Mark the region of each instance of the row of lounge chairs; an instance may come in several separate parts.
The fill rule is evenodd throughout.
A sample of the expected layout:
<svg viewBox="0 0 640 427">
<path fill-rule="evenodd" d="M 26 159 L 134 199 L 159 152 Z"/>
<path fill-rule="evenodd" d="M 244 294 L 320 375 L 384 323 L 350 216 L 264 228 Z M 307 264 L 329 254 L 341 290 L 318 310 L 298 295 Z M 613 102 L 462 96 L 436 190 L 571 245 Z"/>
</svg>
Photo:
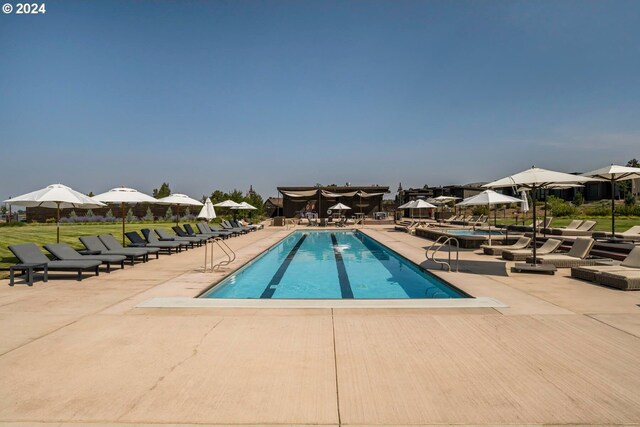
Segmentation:
<svg viewBox="0 0 640 427">
<path fill-rule="evenodd" d="M 456 225 L 474 226 L 476 227 L 484 225 L 487 221 L 488 217 L 486 215 L 474 216 L 454 215 L 454 216 L 444 220 L 443 222 L 446 223 Z"/>
<path fill-rule="evenodd" d="M 34 271 L 44 271 L 43 281 L 48 281 L 48 271 L 77 272 L 77 280 L 82 280 L 84 272 L 91 271 L 97 276 L 101 265 L 106 266 L 106 270 L 109 274 L 112 265 L 119 265 L 123 269 L 126 261 L 133 265 L 136 261 L 147 262 L 152 255 L 159 259 L 160 252 L 171 254 L 202 245 L 209 239 L 226 238 L 255 231 L 263 225 L 244 225 L 238 222 L 223 221 L 220 228 L 203 223 L 197 223 L 198 232 L 189 224 L 185 224 L 184 228 L 177 226 L 172 227 L 176 234 L 174 235 L 162 229 L 141 229 L 142 235 L 137 232 L 129 232 L 125 234 L 131 244 L 125 248 L 112 234 L 104 234 L 96 236 L 81 236 L 79 239 L 86 249 L 79 251 L 64 243 L 43 245 L 44 247 L 55 259 L 51 260 L 33 243 L 10 245 L 9 249 L 18 259 L 20 263 L 10 268 L 10 286 L 14 284 L 14 270 L 21 271 L 27 274 L 26 280 L 28 285 L 33 285 Z"/>
<path fill-rule="evenodd" d="M 640 290 L 640 246 L 636 246 L 619 265 L 574 266 L 571 270 L 571 276 L 575 278 L 588 281 L 623 290 Z"/>
<path fill-rule="evenodd" d="M 591 236 L 596 225 L 596 221 L 586 220 L 574 220 L 565 227 L 553 228 L 545 228 L 541 231 L 547 234 L 563 236 Z"/>
</svg>

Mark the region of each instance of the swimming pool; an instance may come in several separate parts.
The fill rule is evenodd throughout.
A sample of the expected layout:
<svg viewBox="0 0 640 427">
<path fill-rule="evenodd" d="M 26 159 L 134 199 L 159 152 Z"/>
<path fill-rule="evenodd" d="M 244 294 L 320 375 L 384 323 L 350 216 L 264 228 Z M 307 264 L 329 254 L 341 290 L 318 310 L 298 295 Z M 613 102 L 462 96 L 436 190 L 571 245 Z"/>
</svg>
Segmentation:
<svg viewBox="0 0 640 427">
<path fill-rule="evenodd" d="M 296 231 L 245 267 L 203 294 L 200 298 L 273 299 L 413 299 L 470 298 L 468 295 L 422 269 L 359 231 Z"/>
</svg>

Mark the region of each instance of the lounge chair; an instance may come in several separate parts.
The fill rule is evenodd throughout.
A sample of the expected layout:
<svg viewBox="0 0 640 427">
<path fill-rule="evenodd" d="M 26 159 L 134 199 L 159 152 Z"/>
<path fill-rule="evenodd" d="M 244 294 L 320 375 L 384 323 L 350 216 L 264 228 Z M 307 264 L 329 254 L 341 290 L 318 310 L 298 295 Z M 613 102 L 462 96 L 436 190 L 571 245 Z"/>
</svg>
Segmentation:
<svg viewBox="0 0 640 427">
<path fill-rule="evenodd" d="M 640 269 L 615 271 L 607 272 L 603 272 L 597 275 L 597 282 L 603 285 L 608 286 L 627 291 L 630 290 L 640 290 Z"/>
<path fill-rule="evenodd" d="M 516 250 L 503 250 L 502 254 L 502 258 L 506 260 L 515 261 L 523 261 L 534 254 L 531 249 L 518 249 Z M 541 247 L 537 249 L 536 254 L 539 255 L 546 255 L 552 253 L 559 248 L 562 242 L 556 239 L 548 239 Z"/>
<path fill-rule="evenodd" d="M 559 254 L 555 253 L 536 257 L 539 264 L 551 264 L 558 268 L 568 268 L 583 265 L 595 265 L 597 259 L 586 259 L 593 247 L 595 241 L 590 238 L 576 238 L 570 250 L 565 254 Z M 529 263 L 533 263 L 533 259 L 529 257 L 525 260 Z"/>
<path fill-rule="evenodd" d="M 623 232 L 615 232 L 615 238 L 633 242 L 640 241 L 640 225 L 636 226 L 632 226 L 627 230 Z M 612 233 L 608 232 L 594 232 L 593 235 L 594 238 L 612 238 Z"/>
<path fill-rule="evenodd" d="M 257 231 L 261 226 L 245 223 L 244 222 L 239 220 L 236 220 L 231 222 L 232 225 L 235 225 L 239 227 L 245 227 L 249 229 L 251 231 Z"/>
<path fill-rule="evenodd" d="M 187 251 L 190 244 L 190 242 L 170 240 L 166 241 L 161 240 L 155 232 L 150 229 L 140 229 L 149 246 L 156 247 L 166 250 L 170 255 L 174 249 L 177 252 L 181 252 L 183 248 Z"/>
<path fill-rule="evenodd" d="M 529 232 L 533 231 L 533 224 L 534 226 L 533 220 L 530 224 L 526 225 L 522 225 L 512 224 L 507 226 L 507 230 L 509 231 L 522 232 Z M 543 219 L 538 219 L 535 223 L 537 228 L 539 228 L 543 221 Z"/>
<path fill-rule="evenodd" d="M 616 265 L 603 265 L 585 266 L 573 267 L 571 270 L 571 276 L 575 278 L 593 282 L 596 282 L 598 275 L 605 272 L 610 273 L 621 271 L 636 271 L 640 270 L 640 246 L 635 246 L 630 252 L 623 261 Z"/>
<path fill-rule="evenodd" d="M 195 247 L 196 245 L 201 246 L 206 239 L 197 237 L 183 237 L 176 235 L 172 235 L 168 232 L 166 230 L 158 228 L 154 230 L 159 237 L 160 237 L 161 241 L 175 241 L 187 243 L 191 248 Z"/>
<path fill-rule="evenodd" d="M 174 244 L 160 244 L 151 243 L 143 237 L 136 231 L 126 232 L 125 234 L 127 238 L 131 241 L 133 247 L 144 249 L 149 249 L 153 248 L 158 250 L 158 252 L 162 250 L 166 251 L 169 255 L 173 253 L 173 251 L 178 252 L 180 248 Z M 150 231 L 146 228 L 147 232 Z"/>
<path fill-rule="evenodd" d="M 574 228 L 551 228 L 551 234 L 555 235 L 568 236 L 592 236 L 592 230 L 595 226 L 597 222 L 588 220 L 582 222 L 578 227 Z"/>
<path fill-rule="evenodd" d="M 577 230 L 577 228 L 585 221 L 581 220 L 572 220 L 567 226 L 554 228 L 547 227 L 543 228 L 543 232 L 547 234 L 553 234 L 553 230 Z M 555 232 L 559 233 L 558 231 Z"/>
<path fill-rule="evenodd" d="M 183 229 L 179 226 L 173 226 L 172 228 L 178 237 L 187 237 L 196 239 L 200 239 L 201 242 L 204 243 L 212 237 L 210 237 L 202 235 L 195 235 L 191 236 Z"/>
<path fill-rule="evenodd" d="M 96 236 L 81 236 L 79 239 L 85 247 L 88 250 L 96 254 L 122 255 L 126 257 L 130 260 L 130 264 L 133 265 L 136 259 L 140 259 L 144 262 L 148 262 L 148 252 L 141 249 L 131 248 L 122 248 L 122 250 L 111 250 Z"/>
<path fill-rule="evenodd" d="M 509 245 L 493 245 L 495 246 L 487 245 L 482 245 L 479 247 L 483 249 L 484 254 L 489 255 L 498 256 L 502 254 L 504 250 L 519 250 L 526 249 L 531 242 L 531 238 L 523 236 L 518 239 L 515 244 Z"/>
<path fill-rule="evenodd" d="M 159 253 L 160 249 L 156 247 L 148 247 L 148 246 L 136 248 L 126 248 L 121 245 L 118 240 L 114 238 L 112 234 L 104 234 L 97 236 L 109 250 L 120 251 L 134 250 L 137 251 L 145 251 L 148 255 L 155 254 L 157 260 L 159 257 Z"/>
<path fill-rule="evenodd" d="M 7 247 L 19 260 L 22 265 L 31 265 L 32 271 L 38 270 L 53 271 L 73 271 L 77 272 L 77 281 L 82 280 L 82 272 L 89 270 L 94 271 L 96 276 L 99 275 L 99 267 L 102 261 L 94 260 L 59 260 L 51 261 L 34 243 L 27 243 L 25 244 L 11 245 Z M 28 284 L 31 285 L 33 280 L 33 275 L 29 274 L 27 280 Z M 34 264 L 40 264 L 42 267 L 34 267 Z M 45 274 L 44 281 L 47 281 L 47 275 Z"/>
<path fill-rule="evenodd" d="M 107 254 L 95 255 L 83 255 L 67 244 L 64 243 L 60 244 L 50 244 L 44 245 L 44 248 L 53 255 L 56 259 L 64 261 L 83 260 L 96 260 L 106 265 L 106 270 L 109 274 L 111 267 L 111 263 L 120 264 L 121 269 L 123 270 L 126 257 L 122 255 L 111 255 Z"/>
<path fill-rule="evenodd" d="M 217 227 L 212 227 L 205 223 L 198 223 L 197 227 L 200 233 L 196 235 L 202 235 L 207 236 L 210 238 L 226 238 L 235 236 L 240 233 L 229 230 L 218 229 Z M 186 224 L 185 228 L 186 230 L 188 225 L 192 232 L 194 230 L 189 226 L 191 225 Z"/>
<path fill-rule="evenodd" d="M 220 224 L 223 229 L 237 232 L 243 234 L 247 234 L 250 230 L 244 228 L 236 227 L 232 226 L 229 222 L 230 221 L 222 220 Z"/>
</svg>

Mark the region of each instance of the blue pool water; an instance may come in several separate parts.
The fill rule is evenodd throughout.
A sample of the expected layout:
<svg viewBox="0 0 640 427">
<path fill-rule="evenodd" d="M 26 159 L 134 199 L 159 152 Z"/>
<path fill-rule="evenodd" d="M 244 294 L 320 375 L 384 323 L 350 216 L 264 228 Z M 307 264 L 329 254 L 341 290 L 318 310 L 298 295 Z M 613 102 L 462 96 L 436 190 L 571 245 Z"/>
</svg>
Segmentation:
<svg viewBox="0 0 640 427">
<path fill-rule="evenodd" d="M 489 236 L 489 230 L 474 230 L 468 229 L 470 230 L 452 229 L 444 229 L 442 231 L 452 235 L 465 236 Z M 493 236 L 504 235 L 504 232 L 497 230 L 491 229 L 491 235 Z"/>
<path fill-rule="evenodd" d="M 426 272 L 359 231 L 312 231 L 293 233 L 257 259 L 204 294 L 202 298 L 243 298 L 304 299 L 397 299 L 420 298 L 464 298 L 468 296 L 435 276 Z"/>
</svg>

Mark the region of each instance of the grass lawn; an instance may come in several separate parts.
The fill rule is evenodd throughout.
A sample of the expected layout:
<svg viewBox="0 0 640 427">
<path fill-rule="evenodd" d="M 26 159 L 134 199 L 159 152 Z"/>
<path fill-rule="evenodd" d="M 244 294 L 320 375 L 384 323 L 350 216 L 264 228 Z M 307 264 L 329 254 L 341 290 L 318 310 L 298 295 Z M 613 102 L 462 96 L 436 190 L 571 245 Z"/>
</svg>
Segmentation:
<svg viewBox="0 0 640 427">
<path fill-rule="evenodd" d="M 551 224 L 551 227 L 560 227 L 568 225 L 573 219 L 592 220 L 597 222 L 594 231 L 611 231 L 611 217 L 581 217 L 570 217 L 554 218 Z M 616 217 L 615 223 L 616 225 L 616 231 L 621 232 L 635 225 L 640 225 L 640 217 Z M 515 219 L 502 219 L 498 216 L 497 222 L 500 224 L 513 224 Z M 529 215 L 525 221 L 526 224 L 530 224 L 532 220 Z M 521 219 L 518 223 L 522 223 Z M 493 217 L 491 219 L 493 222 Z"/>
<path fill-rule="evenodd" d="M 55 224 L 38 224 L 34 225 L 27 225 L 19 227 L 0 227 L 0 269 L 7 269 L 10 265 L 14 264 L 18 261 L 7 248 L 10 245 L 22 243 L 34 243 L 41 247 L 42 245 L 56 242 L 56 228 Z M 61 224 L 60 229 L 60 242 L 69 244 L 73 247 L 79 249 L 85 249 L 78 238 L 79 236 L 105 234 L 111 233 L 120 241 L 122 237 L 121 233 L 122 227 L 122 223 L 109 223 L 107 224 Z M 165 222 L 161 223 L 134 223 L 126 225 L 126 231 L 137 231 L 144 228 L 165 228 L 172 234 L 174 234 L 170 227 L 176 224 L 172 222 Z M 0 277 L 4 277 L 8 276 L 8 272 L 4 271 L 0 271 Z M 195 228 L 195 224 L 191 225 Z"/>
</svg>

